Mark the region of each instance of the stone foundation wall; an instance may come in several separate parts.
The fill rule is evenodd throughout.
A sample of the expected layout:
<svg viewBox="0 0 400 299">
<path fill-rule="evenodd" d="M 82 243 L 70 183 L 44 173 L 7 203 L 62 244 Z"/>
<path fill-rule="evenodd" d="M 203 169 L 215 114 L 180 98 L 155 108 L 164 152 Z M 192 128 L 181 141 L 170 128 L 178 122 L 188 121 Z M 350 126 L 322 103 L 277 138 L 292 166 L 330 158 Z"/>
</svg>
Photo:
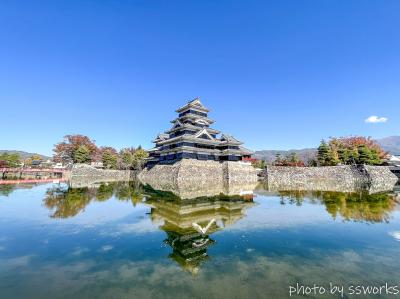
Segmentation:
<svg viewBox="0 0 400 299">
<path fill-rule="evenodd" d="M 232 187 L 230 186 L 238 184 L 257 183 L 258 181 L 257 170 L 250 164 L 239 162 L 225 162 L 222 164 L 224 183 L 228 187 Z"/>
<path fill-rule="evenodd" d="M 385 167 L 371 166 L 366 165 L 365 168 L 366 171 L 368 176 L 369 186 L 370 192 L 374 193 L 379 192 L 383 189 L 389 190 L 393 190 L 394 186 L 398 181 L 399 180 L 397 176 L 390 171 L 389 167 Z"/>
<path fill-rule="evenodd" d="M 346 165 L 342 166 L 320 167 L 290 167 L 268 166 L 260 175 L 263 181 L 267 183 L 270 190 L 313 190 L 328 191 L 351 192 L 358 190 L 368 190 L 373 193 L 383 191 L 392 190 L 397 181 L 397 177 L 391 173 L 387 167 L 375 166 L 353 166 Z"/>
<path fill-rule="evenodd" d="M 227 162 L 205 161 L 190 159 L 185 159 L 170 165 L 156 165 L 149 169 L 144 169 L 138 176 L 140 181 L 151 186 L 156 189 L 168 191 L 174 191 L 174 193 L 179 194 L 183 197 L 189 197 L 188 194 L 202 194 L 205 196 L 212 196 L 221 193 L 225 193 L 229 194 L 231 189 L 232 185 L 249 185 L 257 183 L 257 172 L 250 164 L 238 162 Z"/>
<path fill-rule="evenodd" d="M 101 182 L 126 181 L 133 179 L 135 175 L 132 171 L 128 170 L 116 170 L 98 169 L 86 164 L 75 164 L 72 168 L 70 172 L 69 183 L 74 187 L 87 186 Z"/>
</svg>

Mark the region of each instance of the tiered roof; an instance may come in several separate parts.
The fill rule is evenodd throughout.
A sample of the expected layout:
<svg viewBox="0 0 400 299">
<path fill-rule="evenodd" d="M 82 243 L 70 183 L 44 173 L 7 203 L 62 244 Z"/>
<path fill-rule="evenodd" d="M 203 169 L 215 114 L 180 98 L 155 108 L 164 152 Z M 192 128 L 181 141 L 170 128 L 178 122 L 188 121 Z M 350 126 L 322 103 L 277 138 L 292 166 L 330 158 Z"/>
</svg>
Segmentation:
<svg viewBox="0 0 400 299">
<path fill-rule="evenodd" d="M 203 105 L 199 98 L 196 98 L 190 102 L 176 110 L 178 117 L 170 122 L 173 124 L 172 128 L 161 134 L 153 141 L 157 146 L 150 151 L 149 161 L 158 162 L 156 161 L 172 160 L 184 158 L 204 159 L 213 160 L 227 160 L 236 161 L 241 160 L 243 156 L 249 156 L 253 153 L 240 145 L 244 144 L 230 135 L 224 134 L 220 137 L 216 136 L 222 132 L 210 127 L 215 121 L 208 117 L 209 109 Z"/>
<path fill-rule="evenodd" d="M 196 97 L 196 98 L 190 101 L 185 105 L 176 110 L 177 113 L 181 113 L 191 108 L 194 109 L 208 113 L 210 110 L 203 105 L 200 100 L 200 98 Z"/>
</svg>

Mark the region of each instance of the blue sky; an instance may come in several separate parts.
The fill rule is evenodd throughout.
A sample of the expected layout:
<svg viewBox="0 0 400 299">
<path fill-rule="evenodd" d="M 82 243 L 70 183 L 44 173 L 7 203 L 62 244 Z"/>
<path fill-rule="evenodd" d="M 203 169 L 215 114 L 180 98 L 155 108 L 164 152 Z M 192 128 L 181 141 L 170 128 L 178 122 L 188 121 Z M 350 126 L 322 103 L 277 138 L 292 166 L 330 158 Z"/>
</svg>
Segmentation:
<svg viewBox="0 0 400 299">
<path fill-rule="evenodd" d="M 363 135 L 381 137 L 400 134 L 400 32 L 400 1 L 344 1 L 109 1 L 35 1 L 1 0 L 0 5 L 0 100 L 1 118 L 0 149 L 17 149 L 51 154 L 53 144 L 61 140 L 64 135 L 78 133 L 89 135 L 100 145 L 110 145 L 118 148 L 141 144 L 148 149 L 155 134 L 169 128 L 175 109 L 196 96 L 212 109 L 210 116 L 217 121 L 214 127 L 235 136 L 252 149 L 283 149 L 313 147 L 322 139 L 330 136 Z M 386 117 L 387 122 L 365 123 L 369 116 Z"/>
</svg>

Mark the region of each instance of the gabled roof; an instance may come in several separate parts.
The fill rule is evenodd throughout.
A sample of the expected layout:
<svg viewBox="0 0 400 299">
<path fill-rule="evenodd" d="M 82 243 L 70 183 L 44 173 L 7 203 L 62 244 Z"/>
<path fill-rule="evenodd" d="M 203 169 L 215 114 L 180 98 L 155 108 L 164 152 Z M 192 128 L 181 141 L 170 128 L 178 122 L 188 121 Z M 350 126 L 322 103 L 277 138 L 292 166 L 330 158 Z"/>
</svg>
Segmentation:
<svg viewBox="0 0 400 299">
<path fill-rule="evenodd" d="M 177 118 L 174 123 L 173 129 L 179 127 L 181 127 L 183 125 Z"/>
<path fill-rule="evenodd" d="M 203 135 L 204 135 L 208 136 L 210 140 L 214 140 L 216 138 L 213 138 L 209 132 L 208 132 L 206 128 L 205 128 L 201 130 L 194 136 L 197 138 L 198 138 Z"/>
<path fill-rule="evenodd" d="M 196 119 L 195 122 L 196 123 L 204 125 L 210 125 L 210 123 L 207 119 L 201 118 L 200 119 Z"/>
<path fill-rule="evenodd" d="M 149 152 L 155 152 L 159 151 L 160 148 L 159 147 L 156 147 L 152 148 L 146 151 Z"/>
<path fill-rule="evenodd" d="M 188 103 L 175 111 L 178 113 L 179 113 L 189 109 L 192 108 L 202 111 L 207 112 L 209 112 L 209 109 L 204 106 L 201 102 L 199 98 L 198 97 L 194 99 L 188 102 Z"/>
<path fill-rule="evenodd" d="M 170 133 L 183 129 L 190 129 L 196 131 L 203 129 L 199 127 L 191 124 L 192 123 L 185 123 L 181 125 L 183 126 L 177 127 L 178 126 L 173 126 L 170 130 L 166 131 L 166 133 Z M 220 132 L 221 131 L 208 127 L 207 128 L 208 132 L 211 134 L 219 134 Z"/>
<path fill-rule="evenodd" d="M 213 140 L 208 139 L 205 139 L 197 138 L 193 135 L 179 135 L 181 136 L 172 137 L 172 138 L 157 142 L 158 147 L 159 146 L 161 145 L 175 143 L 182 140 L 185 141 L 202 141 L 202 143 L 206 143 L 216 145 L 218 145 L 222 142 L 217 139 L 211 139 Z"/>
<path fill-rule="evenodd" d="M 241 144 L 243 143 L 237 140 L 237 139 L 230 135 L 224 134 L 222 134 L 221 139 L 219 140 L 224 141 L 227 143 L 237 144 Z"/>
<path fill-rule="evenodd" d="M 252 151 L 242 146 L 239 147 L 239 148 L 242 153 L 242 154 L 246 155 L 250 155 L 254 154 L 254 151 Z"/>
<path fill-rule="evenodd" d="M 166 134 L 160 133 L 162 134 L 158 134 L 158 135 L 154 141 L 152 142 L 154 143 L 156 142 L 165 140 L 169 138 L 169 136 L 170 135 Z"/>
</svg>

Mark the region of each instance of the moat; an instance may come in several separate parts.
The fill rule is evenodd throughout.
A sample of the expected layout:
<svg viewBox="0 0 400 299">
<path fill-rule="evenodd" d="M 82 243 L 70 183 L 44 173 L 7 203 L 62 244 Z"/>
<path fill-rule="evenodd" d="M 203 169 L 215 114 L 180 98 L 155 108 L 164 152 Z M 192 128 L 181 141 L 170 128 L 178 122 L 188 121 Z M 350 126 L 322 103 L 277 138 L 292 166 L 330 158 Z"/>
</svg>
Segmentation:
<svg viewBox="0 0 400 299">
<path fill-rule="evenodd" d="M 235 186 L 232 194 L 202 193 L 197 190 L 160 191 L 136 182 L 114 182 L 79 188 L 72 188 L 66 184 L 14 185 L 0 185 L 0 298 L 229 298 L 289 298 L 289 285 L 297 283 L 326 285 L 330 282 L 340 285 L 378 285 L 387 283 L 399 285 L 400 216 L 399 191 L 373 194 L 307 191 L 269 191 L 263 186 Z"/>
</svg>

